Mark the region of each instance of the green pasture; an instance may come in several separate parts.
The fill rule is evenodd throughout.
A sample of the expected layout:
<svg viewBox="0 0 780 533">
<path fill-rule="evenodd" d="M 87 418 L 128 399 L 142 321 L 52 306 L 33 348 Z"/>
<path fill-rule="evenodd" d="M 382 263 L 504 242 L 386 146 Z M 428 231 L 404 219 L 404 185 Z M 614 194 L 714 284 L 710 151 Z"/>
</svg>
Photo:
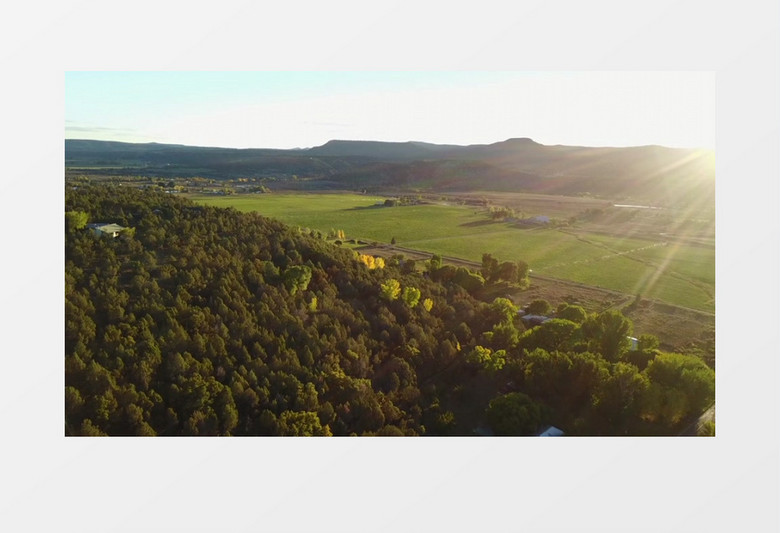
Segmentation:
<svg viewBox="0 0 780 533">
<path fill-rule="evenodd" d="M 704 246 L 681 243 L 673 240 L 666 241 L 661 238 L 657 242 L 633 238 L 618 238 L 610 236 L 589 234 L 580 236 L 586 241 L 613 251 L 624 253 L 635 260 L 645 262 L 682 277 L 702 284 L 715 286 L 715 250 L 713 246 Z"/>
<path fill-rule="evenodd" d="M 582 263 L 573 263 L 544 269 L 540 272 L 555 278 L 568 279 L 589 285 L 602 287 L 632 294 L 641 294 L 643 298 L 656 299 L 677 305 L 708 311 L 714 311 L 714 285 L 706 285 L 677 274 L 675 272 L 632 259 L 630 255 L 610 257 L 600 262 Z"/>
<path fill-rule="evenodd" d="M 520 227 L 502 222 L 491 222 L 479 208 L 461 206 L 427 205 L 388 207 L 376 206 L 384 197 L 349 194 L 267 194 L 257 195 L 192 197 L 193 201 L 214 206 L 233 207 L 241 211 L 255 211 L 289 224 L 327 232 L 331 229 L 344 230 L 348 239 L 388 242 L 393 238 L 401 246 L 479 262 L 484 252 L 491 253 L 500 260 L 525 260 L 536 273 L 657 299 L 673 304 L 709 311 L 714 311 L 714 249 L 639 239 L 571 232 L 550 228 Z"/>
<path fill-rule="evenodd" d="M 633 294 L 641 293 L 645 297 L 702 310 L 714 310 L 714 252 L 688 247 L 656 246 L 650 241 L 635 240 L 630 247 L 615 237 L 615 247 L 610 247 L 608 241 L 595 245 L 567 233 L 553 229 L 527 230 L 513 228 L 500 232 L 446 239 L 426 239 L 403 243 L 409 247 L 479 261 L 483 252 L 489 252 L 502 260 L 525 260 L 536 273 Z"/>
<path fill-rule="evenodd" d="M 388 243 L 394 236 L 400 246 L 421 238 L 445 238 L 490 233 L 506 229 L 506 225 L 499 223 L 484 224 L 485 216 L 476 210 L 458 206 L 420 205 L 389 207 L 375 205 L 384 202 L 384 197 L 349 194 L 268 194 L 264 195 L 219 196 L 192 196 L 193 201 L 209 205 L 235 208 L 241 211 L 256 211 L 263 215 L 281 220 L 287 224 L 325 231 L 332 229 L 344 230 L 347 237 Z"/>
<path fill-rule="evenodd" d="M 701 283 L 714 286 L 715 282 L 715 251 L 713 247 L 700 247 L 670 242 L 666 246 L 638 251 L 631 256 L 660 265 L 667 270 Z"/>
</svg>

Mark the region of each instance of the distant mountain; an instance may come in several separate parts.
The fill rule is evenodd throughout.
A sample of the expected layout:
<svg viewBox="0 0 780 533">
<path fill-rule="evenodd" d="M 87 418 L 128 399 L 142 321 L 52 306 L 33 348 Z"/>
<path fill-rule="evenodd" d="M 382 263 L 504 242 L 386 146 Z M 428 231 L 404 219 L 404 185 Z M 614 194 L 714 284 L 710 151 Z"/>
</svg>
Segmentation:
<svg viewBox="0 0 780 533">
<path fill-rule="evenodd" d="M 668 205 L 683 202 L 691 195 L 714 204 L 714 155 L 712 151 L 649 146 L 615 148 L 542 145 L 528 138 L 515 138 L 491 144 L 462 146 L 412 142 L 395 142 L 332 140 L 319 147 L 291 150 L 269 149 L 234 149 L 149 143 L 145 144 L 84 140 L 65 140 L 65 165 L 83 172 L 164 176 L 200 176 L 221 179 L 241 177 L 275 177 L 277 187 L 283 186 L 285 178 L 294 175 L 305 178 L 307 185 L 314 188 L 395 189 L 403 188 L 433 191 L 496 191 L 541 192 L 553 194 L 587 194 Z"/>
<path fill-rule="evenodd" d="M 127 174 L 167 177 L 184 176 L 199 176 L 220 179 L 243 177 L 283 176 L 297 174 L 304 174 L 323 177 L 341 169 L 340 162 L 324 163 L 320 160 L 307 156 L 303 150 L 243 149 L 204 147 L 151 143 L 140 144 L 119 142 L 66 139 L 65 144 L 65 167 L 78 168 L 83 172 L 120 175 Z"/>
<path fill-rule="evenodd" d="M 361 157 L 380 160 L 405 160 L 426 159 L 432 157 L 438 157 L 451 151 L 455 151 L 463 147 L 452 145 L 439 145 L 421 142 L 390 142 L 368 141 L 338 140 L 332 140 L 323 145 L 307 150 L 308 155 L 339 157 Z"/>
</svg>

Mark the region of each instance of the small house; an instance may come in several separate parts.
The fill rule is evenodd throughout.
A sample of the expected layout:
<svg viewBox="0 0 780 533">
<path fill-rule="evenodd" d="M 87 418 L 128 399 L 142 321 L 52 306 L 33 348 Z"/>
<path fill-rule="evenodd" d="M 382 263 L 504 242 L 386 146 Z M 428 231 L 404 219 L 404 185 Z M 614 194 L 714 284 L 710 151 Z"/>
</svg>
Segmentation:
<svg viewBox="0 0 780 533">
<path fill-rule="evenodd" d="M 550 426 L 537 436 L 544 437 L 550 437 L 563 436 L 566 434 L 562 430 L 554 426 Z"/>
<path fill-rule="evenodd" d="M 87 225 L 90 230 L 97 236 L 106 236 L 114 238 L 118 236 L 120 232 L 124 231 L 126 228 L 114 223 L 91 223 Z"/>
<path fill-rule="evenodd" d="M 545 322 L 552 318 L 546 316 L 540 315 L 526 314 L 521 317 L 521 319 L 526 326 L 531 326 L 531 327 L 540 325 Z"/>
<path fill-rule="evenodd" d="M 634 351 L 638 350 L 638 339 L 634 337 L 626 337 L 629 341 L 630 345 L 629 350 Z"/>
</svg>

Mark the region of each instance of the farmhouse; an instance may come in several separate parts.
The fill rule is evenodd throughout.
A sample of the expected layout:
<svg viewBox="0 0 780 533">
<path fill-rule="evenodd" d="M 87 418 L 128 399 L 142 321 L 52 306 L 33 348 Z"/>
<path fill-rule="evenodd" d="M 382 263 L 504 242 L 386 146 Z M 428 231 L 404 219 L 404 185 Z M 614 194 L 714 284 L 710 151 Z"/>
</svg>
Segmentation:
<svg viewBox="0 0 780 533">
<path fill-rule="evenodd" d="M 108 236 L 114 238 L 118 236 L 120 232 L 124 231 L 126 228 L 114 223 L 104 223 L 91 223 L 87 225 L 92 231 L 96 236 Z"/>
</svg>

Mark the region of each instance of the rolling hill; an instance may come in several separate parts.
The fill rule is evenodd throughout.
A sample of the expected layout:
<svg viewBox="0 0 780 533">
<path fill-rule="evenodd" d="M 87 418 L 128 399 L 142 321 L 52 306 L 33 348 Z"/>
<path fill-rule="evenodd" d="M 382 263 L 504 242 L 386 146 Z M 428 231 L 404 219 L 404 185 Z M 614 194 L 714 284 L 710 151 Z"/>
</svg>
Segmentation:
<svg viewBox="0 0 780 533">
<path fill-rule="evenodd" d="M 284 180 L 295 175 L 306 179 L 307 186 L 314 189 L 337 188 L 370 190 L 401 189 L 424 191 L 501 191 L 594 196 L 660 205 L 678 205 L 692 197 L 714 205 L 715 160 L 713 151 L 649 146 L 617 148 L 543 145 L 527 138 L 517 138 L 486 145 L 455 146 L 416 142 L 393 142 L 332 140 L 321 146 L 305 149 L 234 149 L 149 143 L 145 144 L 69 139 L 65 141 L 65 167 L 87 173 L 126 174 L 168 177 L 200 176 L 218 179 L 233 179 L 239 177 L 276 177 L 276 187 L 284 188 Z"/>
</svg>

